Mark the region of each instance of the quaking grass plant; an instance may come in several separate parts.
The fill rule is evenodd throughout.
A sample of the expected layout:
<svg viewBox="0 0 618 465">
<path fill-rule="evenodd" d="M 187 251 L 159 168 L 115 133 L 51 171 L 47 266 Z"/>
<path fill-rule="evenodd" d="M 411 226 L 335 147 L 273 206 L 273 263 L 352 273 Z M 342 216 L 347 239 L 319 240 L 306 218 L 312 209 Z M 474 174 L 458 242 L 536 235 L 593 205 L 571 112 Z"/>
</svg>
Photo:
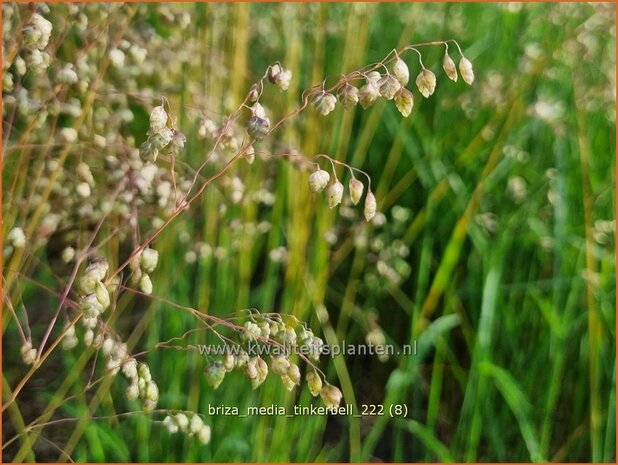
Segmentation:
<svg viewBox="0 0 618 465">
<path fill-rule="evenodd" d="M 299 106 L 278 116 L 268 104 L 272 91 L 288 92 L 293 75 L 281 62 L 272 63 L 226 116 L 214 116 L 206 106 L 186 105 L 175 111 L 169 99 L 141 86 L 142 78 L 156 73 L 157 63 L 148 59 L 162 44 L 150 41 L 152 34 L 143 24 L 145 12 L 136 6 L 110 3 L 54 6 L 39 4 L 3 4 L 3 152 L 5 181 L 8 186 L 4 202 L 3 249 L 3 331 L 16 332 L 20 343 L 18 353 L 26 369 L 14 383 L 4 382 L 3 412 L 9 413 L 14 431 L 4 447 L 20 440 L 19 458 L 34 459 L 31 436 L 49 423 L 49 415 L 74 397 L 88 394 L 95 387 L 122 374 L 126 400 L 135 402 L 171 433 L 179 432 L 207 444 L 212 436 L 206 414 L 168 408 L 161 402 L 165 383 L 154 379 L 144 358 L 151 350 L 166 349 L 200 351 L 199 347 L 186 342 L 189 335 L 210 333 L 235 351 L 206 358 L 205 377 L 214 390 L 221 386 L 227 373 L 239 370 L 256 390 L 269 375 L 279 377 L 288 391 L 304 384 L 331 409 L 339 405 L 343 395 L 318 366 L 323 340 L 305 323 L 294 316 L 265 309 L 237 310 L 224 319 L 210 314 L 209 309 L 183 305 L 156 294 L 155 270 L 166 267 L 158 261 L 157 238 L 175 219 L 188 214 L 209 189 L 227 189 L 234 204 L 249 197 L 241 178 L 227 174 L 235 163 L 287 159 L 315 194 L 326 190 L 328 207 L 362 203 L 365 222 L 383 221 L 368 173 L 325 153 L 311 154 L 279 149 L 278 130 L 305 111 L 325 116 L 340 106 L 348 111 L 358 105 L 367 110 L 379 99 L 391 100 L 404 118 L 411 115 L 415 99 L 410 81 L 411 69 L 417 74 L 413 82 L 423 99 L 432 97 L 439 78 L 423 64 L 423 50 L 429 47 L 444 47 L 442 67 L 449 80 L 474 83 L 473 67 L 455 40 L 422 42 L 391 51 L 382 60 L 336 78 L 327 78 L 301 92 Z M 52 402 L 38 418 L 26 425 L 16 403 L 37 371 L 45 367 L 58 349 L 87 354 L 89 375 L 85 387 Z M 137 307 L 152 299 L 187 313 L 194 319 L 195 329 L 136 353 L 118 325 L 120 303 L 128 295 Z M 188 110 L 199 118 L 197 134 L 203 145 L 189 149 L 206 153 L 201 164 L 193 167 L 183 160 L 187 139 L 175 113 Z M 308 355 L 259 357 L 245 351 L 248 341 L 268 346 L 304 346 Z M 25 286 L 35 287 L 55 310 L 43 316 L 20 299 Z M 148 119 L 141 142 L 125 129 L 140 117 Z M 185 28 L 189 20 L 186 13 L 168 13 L 166 20 Z M 367 339 L 384 346 L 386 340 L 371 321 Z M 54 279 L 52 283 L 36 281 L 36 272 L 45 268 Z M 277 201 L 260 192 L 257 199 L 268 206 Z M 454 45 L 459 55 L 457 66 L 448 51 Z M 33 322 L 46 328 L 40 335 L 32 331 Z M 76 46 L 63 40 L 69 35 L 77 37 Z M 130 416 L 134 411 L 116 413 L 115 418 Z"/>
</svg>

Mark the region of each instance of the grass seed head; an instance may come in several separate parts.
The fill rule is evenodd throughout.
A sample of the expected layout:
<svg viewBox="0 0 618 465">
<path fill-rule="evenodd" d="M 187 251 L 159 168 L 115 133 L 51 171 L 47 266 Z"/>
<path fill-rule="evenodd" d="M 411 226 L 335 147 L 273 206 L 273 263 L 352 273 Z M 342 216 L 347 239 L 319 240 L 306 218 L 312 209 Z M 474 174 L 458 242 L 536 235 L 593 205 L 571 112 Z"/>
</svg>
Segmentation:
<svg viewBox="0 0 618 465">
<path fill-rule="evenodd" d="M 385 99 L 390 100 L 394 98 L 396 94 L 402 86 L 399 80 L 388 74 L 383 76 L 378 83 L 380 95 L 382 95 Z"/>
<path fill-rule="evenodd" d="M 433 94 L 435 90 L 436 84 L 436 78 L 434 73 L 427 68 L 423 68 L 419 74 L 416 79 L 416 84 L 419 90 L 424 97 L 427 98 Z"/>
<path fill-rule="evenodd" d="M 400 58 L 398 56 L 393 66 L 393 73 L 397 79 L 398 79 L 402 86 L 408 85 L 409 77 L 409 70 L 407 64 Z"/>
<path fill-rule="evenodd" d="M 446 74 L 452 81 L 457 82 L 458 76 L 456 66 L 454 62 L 450 56 L 445 52 L 443 60 L 443 68 Z"/>
<path fill-rule="evenodd" d="M 373 193 L 369 191 L 366 196 L 364 207 L 364 215 L 367 222 L 371 221 L 371 219 L 375 216 L 377 208 L 376 199 Z"/>
<path fill-rule="evenodd" d="M 395 103 L 396 107 L 403 117 L 408 117 L 411 113 L 414 104 L 413 99 L 413 94 L 409 90 L 404 87 L 402 87 L 395 96 Z"/>
<path fill-rule="evenodd" d="M 341 203 L 344 191 L 344 187 L 342 183 L 337 180 L 329 187 L 328 194 L 328 200 L 329 208 L 333 208 Z"/>
<path fill-rule="evenodd" d="M 339 91 L 337 96 L 339 101 L 342 105 L 344 109 L 348 110 L 352 109 L 356 106 L 359 101 L 359 91 L 356 87 L 346 83 Z"/>
<path fill-rule="evenodd" d="M 463 79 L 467 84 L 471 85 L 474 80 L 474 74 L 472 64 L 466 57 L 462 57 L 459 63 L 459 70 L 461 74 Z"/>
<path fill-rule="evenodd" d="M 326 170 L 319 169 L 311 174 L 309 178 L 309 185 L 311 192 L 317 193 L 321 191 L 325 188 L 328 183 L 330 179 L 330 175 Z"/>
</svg>

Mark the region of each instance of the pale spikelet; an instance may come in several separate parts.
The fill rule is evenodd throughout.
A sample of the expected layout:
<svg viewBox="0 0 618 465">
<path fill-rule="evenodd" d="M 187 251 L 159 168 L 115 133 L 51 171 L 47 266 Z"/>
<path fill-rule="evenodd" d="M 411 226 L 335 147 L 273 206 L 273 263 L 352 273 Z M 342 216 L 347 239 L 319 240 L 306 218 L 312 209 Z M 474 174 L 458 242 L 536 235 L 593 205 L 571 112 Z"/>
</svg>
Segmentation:
<svg viewBox="0 0 618 465">
<path fill-rule="evenodd" d="M 166 112 L 162 106 L 156 106 L 152 111 L 150 115 L 149 124 L 151 133 L 157 133 L 163 129 L 166 125 L 168 120 L 168 116 Z"/>
<path fill-rule="evenodd" d="M 309 370 L 306 377 L 307 384 L 311 393 L 315 397 L 321 394 L 322 386 L 323 386 L 321 378 L 315 370 Z"/>
<path fill-rule="evenodd" d="M 329 194 L 328 199 L 329 208 L 333 208 L 341 203 L 342 198 L 344 190 L 343 184 L 337 180 L 329 187 L 328 194 Z"/>
<path fill-rule="evenodd" d="M 290 85 L 292 77 L 292 71 L 288 69 L 284 69 L 279 72 L 275 78 L 275 82 L 274 83 L 282 92 L 287 90 Z"/>
<path fill-rule="evenodd" d="M 396 107 L 402 115 L 402 116 L 407 117 L 409 116 L 413 108 L 413 95 L 409 90 L 404 87 L 403 86 L 395 96 L 395 103 Z"/>
<path fill-rule="evenodd" d="M 286 357 L 282 356 L 276 356 L 271 358 L 271 368 L 274 373 L 282 376 L 287 375 L 287 372 L 290 366 L 290 362 Z"/>
<path fill-rule="evenodd" d="M 369 191 L 366 196 L 364 208 L 364 215 L 367 222 L 368 222 L 374 217 L 376 213 L 377 207 L 376 199 L 373 193 Z"/>
<path fill-rule="evenodd" d="M 367 80 L 367 82 L 359 91 L 359 101 L 362 107 L 365 109 L 372 105 L 377 99 L 381 95 L 376 81 L 372 80 Z"/>
<path fill-rule="evenodd" d="M 385 75 L 378 81 L 379 91 L 384 98 L 388 100 L 392 100 L 397 92 L 401 87 L 401 83 L 394 77 L 390 75 Z"/>
<path fill-rule="evenodd" d="M 23 248 L 26 243 L 26 238 L 23 229 L 19 227 L 14 227 L 16 228 L 11 229 L 7 237 L 9 243 L 15 248 Z"/>
<path fill-rule="evenodd" d="M 146 273 L 152 273 L 157 265 L 159 256 L 158 252 L 154 249 L 147 247 L 142 252 L 140 256 L 140 263 L 142 270 Z"/>
<path fill-rule="evenodd" d="M 255 115 L 250 118 L 248 122 L 247 131 L 250 137 L 254 139 L 259 141 L 263 139 L 268 132 L 270 128 L 270 121 L 266 118 L 262 118 L 256 115 Z"/>
<path fill-rule="evenodd" d="M 349 110 L 353 108 L 358 103 L 359 99 L 359 90 L 355 87 L 347 83 L 338 91 L 338 100 L 342 105 L 344 109 Z"/>
<path fill-rule="evenodd" d="M 461 74 L 463 79 L 467 84 L 471 85 L 474 80 L 474 74 L 472 64 L 466 57 L 462 57 L 459 63 L 459 70 Z"/>
<path fill-rule="evenodd" d="M 450 56 L 445 51 L 445 54 L 443 60 L 443 68 L 446 74 L 452 81 L 456 82 L 458 78 L 458 76 L 455 63 L 454 62 Z"/>
<path fill-rule="evenodd" d="M 326 385 L 321 389 L 320 394 L 323 401 L 325 405 L 329 408 L 334 408 L 338 407 L 340 403 L 342 398 L 342 394 L 340 390 L 334 386 L 330 385 Z"/>
<path fill-rule="evenodd" d="M 330 174 L 324 170 L 319 169 L 311 174 L 309 178 L 309 186 L 312 192 L 316 193 L 321 191 L 325 188 L 328 183 L 330 179 Z"/>
<path fill-rule="evenodd" d="M 207 382 L 212 388 L 216 390 L 224 379 L 226 372 L 225 368 L 221 362 L 217 361 L 208 365 L 205 370 L 206 378 Z"/>
<path fill-rule="evenodd" d="M 409 77 L 409 70 L 407 64 L 400 58 L 398 56 L 393 66 L 393 73 L 397 79 L 398 79 L 402 86 L 408 85 Z"/>
<path fill-rule="evenodd" d="M 428 68 L 423 68 L 419 74 L 416 79 L 416 84 L 419 90 L 424 97 L 427 98 L 433 94 L 435 90 L 436 84 L 436 78 L 433 72 L 427 69 Z"/>
<path fill-rule="evenodd" d="M 329 113 L 333 111 L 336 105 L 336 98 L 332 94 L 323 92 L 315 97 L 313 102 L 315 107 L 320 114 L 324 116 L 328 115 Z"/>
<path fill-rule="evenodd" d="M 364 190 L 364 186 L 362 182 L 355 178 L 352 178 L 349 183 L 349 187 L 350 195 L 351 200 L 354 205 L 358 204 L 362 196 Z"/>
</svg>

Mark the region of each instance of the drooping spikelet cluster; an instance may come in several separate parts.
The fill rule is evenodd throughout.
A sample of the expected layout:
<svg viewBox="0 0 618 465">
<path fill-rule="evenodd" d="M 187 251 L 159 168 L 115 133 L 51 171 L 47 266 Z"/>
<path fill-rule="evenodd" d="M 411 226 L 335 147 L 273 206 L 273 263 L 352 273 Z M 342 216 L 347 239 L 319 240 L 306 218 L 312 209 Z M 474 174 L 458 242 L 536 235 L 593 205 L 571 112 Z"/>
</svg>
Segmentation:
<svg viewBox="0 0 618 465">
<path fill-rule="evenodd" d="M 318 193 L 325 189 L 329 182 L 331 177 L 329 172 L 319 167 L 309 176 L 309 186 L 312 192 Z M 335 174 L 335 178 L 328 188 L 328 204 L 330 208 L 334 208 L 342 202 L 343 196 L 345 190 L 344 186 L 339 180 Z M 351 173 L 351 178 L 348 184 L 349 195 L 352 203 L 356 206 L 360 201 L 364 191 L 364 184 L 354 176 L 352 169 L 350 169 Z M 377 209 L 377 205 L 375 196 L 369 187 L 366 193 L 363 212 L 366 221 L 371 221 L 375 216 Z"/>
<path fill-rule="evenodd" d="M 321 397 L 327 407 L 337 407 L 342 396 L 338 388 L 327 383 L 323 379 L 324 375 L 312 364 L 318 362 L 324 345 L 322 339 L 314 335 L 311 329 L 305 324 L 292 317 L 278 314 L 252 314 L 249 320 L 236 329 L 238 333 L 238 341 L 233 345 L 227 346 L 225 355 L 220 359 L 211 360 L 204 370 L 208 382 L 215 390 L 221 385 L 227 372 L 240 371 L 246 375 L 254 389 L 260 386 L 266 379 L 269 373 L 278 376 L 289 391 L 302 384 L 302 376 L 300 366 L 292 360 L 296 354 L 308 363 L 305 380 L 312 395 Z M 268 362 L 261 356 L 266 354 Z"/>
<path fill-rule="evenodd" d="M 186 140 L 185 135 L 181 132 L 173 128 L 168 127 L 169 116 L 162 105 L 154 108 L 150 114 L 149 125 L 148 138 L 140 147 L 141 154 L 143 155 L 144 159 L 155 162 L 160 152 L 166 151 L 174 156 L 179 154 L 184 148 Z"/>
</svg>

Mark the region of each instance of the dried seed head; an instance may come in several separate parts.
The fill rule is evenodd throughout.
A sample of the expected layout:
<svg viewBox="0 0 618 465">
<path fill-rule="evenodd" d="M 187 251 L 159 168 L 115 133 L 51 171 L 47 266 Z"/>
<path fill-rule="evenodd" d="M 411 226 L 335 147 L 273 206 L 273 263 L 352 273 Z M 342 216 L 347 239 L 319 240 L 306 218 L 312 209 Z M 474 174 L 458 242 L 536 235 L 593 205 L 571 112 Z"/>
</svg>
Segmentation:
<svg viewBox="0 0 618 465">
<path fill-rule="evenodd" d="M 223 365 L 220 361 L 215 361 L 207 366 L 205 370 L 206 378 L 207 382 L 212 388 L 216 390 L 224 379 L 226 371 Z"/>
<path fill-rule="evenodd" d="M 258 102 L 256 102 L 251 108 L 252 116 L 257 116 L 264 119 L 267 119 L 266 114 L 266 112 L 263 106 Z"/>
<path fill-rule="evenodd" d="M 284 356 L 276 356 L 272 357 L 271 364 L 271 368 L 274 373 L 282 376 L 287 375 L 287 372 L 290 366 L 289 360 Z"/>
<path fill-rule="evenodd" d="M 380 79 L 383 76 L 377 71 L 372 71 L 365 75 L 365 76 L 368 82 L 372 82 L 377 83 Z"/>
<path fill-rule="evenodd" d="M 309 370 L 306 376 L 306 380 L 311 394 L 315 397 L 321 394 L 322 387 L 322 379 L 315 370 Z"/>
<path fill-rule="evenodd" d="M 109 307 L 110 303 L 110 299 L 109 292 L 106 287 L 102 282 L 96 282 L 95 289 L 95 294 L 96 298 L 103 308 L 104 310 Z"/>
<path fill-rule="evenodd" d="M 377 207 L 376 200 L 374 194 L 370 191 L 368 191 L 365 201 L 364 210 L 364 215 L 367 222 L 368 222 L 375 216 Z"/>
<path fill-rule="evenodd" d="M 178 427 L 182 430 L 186 430 L 188 428 L 189 424 L 189 420 L 185 414 L 181 412 L 178 412 L 174 417 L 175 422 Z"/>
<path fill-rule="evenodd" d="M 75 67 L 71 64 L 66 64 L 62 69 L 58 71 L 57 79 L 60 84 L 69 85 L 75 84 L 80 80 L 75 70 Z"/>
<path fill-rule="evenodd" d="M 40 40 L 42 36 L 41 32 L 37 27 L 32 24 L 26 24 L 22 30 L 22 34 L 23 40 L 24 45 L 29 48 L 37 46 L 37 45 Z"/>
<path fill-rule="evenodd" d="M 409 70 L 407 64 L 400 58 L 398 56 L 393 66 L 393 72 L 395 76 L 403 86 L 407 85 L 409 78 Z"/>
<path fill-rule="evenodd" d="M 74 259 L 75 255 L 75 250 L 72 246 L 67 246 L 63 251 L 61 256 L 63 261 L 64 262 L 68 264 L 69 263 Z"/>
<path fill-rule="evenodd" d="M 188 430 L 189 434 L 193 435 L 198 433 L 202 428 L 204 425 L 204 423 L 202 419 L 199 415 L 195 414 L 191 418 Z"/>
<path fill-rule="evenodd" d="M 259 97 L 259 93 L 258 86 L 257 84 L 253 84 L 251 87 L 248 95 L 247 98 L 249 102 L 253 103 L 257 101 Z"/>
<path fill-rule="evenodd" d="M 117 48 L 113 48 L 109 53 L 110 64 L 111 63 L 113 67 L 120 69 L 124 67 L 126 57 L 125 53 L 121 50 Z"/>
<path fill-rule="evenodd" d="M 416 79 L 416 84 L 419 90 L 424 97 L 427 98 L 433 94 L 435 90 L 436 84 L 436 78 L 433 72 L 425 68 L 423 68 L 419 74 Z"/>
<path fill-rule="evenodd" d="M 402 116 L 407 117 L 409 116 L 413 108 L 413 95 L 409 90 L 404 87 L 402 87 L 395 96 L 395 103 L 396 107 L 402 115 Z"/>
<path fill-rule="evenodd" d="M 240 336 L 245 340 L 255 340 L 261 336 L 261 331 L 260 327 L 256 324 L 250 321 L 244 323 L 243 327 L 245 331 Z"/>
<path fill-rule="evenodd" d="M 22 359 L 26 365 L 31 365 L 35 362 L 37 354 L 37 350 L 33 348 L 31 341 L 26 341 L 21 348 L 21 353 Z"/>
<path fill-rule="evenodd" d="M 80 182 L 82 183 L 78 183 L 75 187 L 75 190 L 78 195 L 83 198 L 87 198 L 90 197 L 91 193 L 91 189 L 89 184 L 85 182 Z"/>
<path fill-rule="evenodd" d="M 397 92 L 401 87 L 401 82 L 394 77 L 390 75 L 385 75 L 378 82 L 379 87 L 379 91 L 382 96 L 388 100 L 392 100 Z"/>
<path fill-rule="evenodd" d="M 147 364 L 141 362 L 138 366 L 138 376 L 146 382 L 148 382 L 152 380 L 152 378 L 150 370 Z"/>
<path fill-rule="evenodd" d="M 159 151 L 165 148 L 172 140 L 174 136 L 174 132 L 170 128 L 164 127 L 155 132 L 157 133 L 152 133 L 148 138 L 148 143 L 150 143 L 150 148 L 155 151 Z"/>
<path fill-rule="evenodd" d="M 62 128 L 59 132 L 59 137 L 63 142 L 68 143 L 72 143 L 77 141 L 78 137 L 78 133 L 76 129 L 69 127 L 65 127 L 67 128 Z"/>
<path fill-rule="evenodd" d="M 364 187 L 363 183 L 354 177 L 350 180 L 349 185 L 350 197 L 354 205 L 358 204 L 363 193 Z"/>
<path fill-rule="evenodd" d="M 122 371 L 125 376 L 129 379 L 133 379 L 137 380 L 138 376 L 137 365 L 137 361 L 133 358 L 129 359 L 123 363 L 122 367 Z"/>
<path fill-rule="evenodd" d="M 455 82 L 457 81 L 458 77 L 456 66 L 454 62 L 450 56 L 445 51 L 445 54 L 443 60 L 443 68 L 448 77 Z"/>
<path fill-rule="evenodd" d="M 157 402 L 159 399 L 159 390 L 157 384 L 153 381 L 152 380 L 146 383 L 144 396 L 146 400 L 149 400 L 153 402 Z"/>
<path fill-rule="evenodd" d="M 150 133 L 154 134 L 159 132 L 167 126 L 168 116 L 163 106 L 156 106 L 152 111 L 150 115 L 149 125 L 150 127 Z"/>
<path fill-rule="evenodd" d="M 197 434 L 198 440 L 204 445 L 209 443 L 211 438 L 211 430 L 210 426 L 206 425 L 204 425 Z"/>
<path fill-rule="evenodd" d="M 323 92 L 315 97 L 313 102 L 315 107 L 320 114 L 324 116 L 328 115 L 329 113 L 333 111 L 336 105 L 336 97 L 329 93 Z"/>
<path fill-rule="evenodd" d="M 146 273 L 152 273 L 155 269 L 157 265 L 159 256 L 158 251 L 149 247 L 143 250 L 140 256 L 140 263 L 142 270 Z"/>
<path fill-rule="evenodd" d="M 166 416 L 162 422 L 163 426 L 167 429 L 170 434 L 173 434 L 179 431 L 179 430 L 178 426 L 174 420 L 171 416 Z"/>
<path fill-rule="evenodd" d="M 146 294 L 150 295 L 152 293 L 153 287 L 152 282 L 148 274 L 143 274 L 139 282 L 139 286 L 141 291 Z"/>
<path fill-rule="evenodd" d="M 342 394 L 340 390 L 334 386 L 330 385 L 326 385 L 321 389 L 320 393 L 322 400 L 328 408 L 334 408 L 338 407 L 340 403 L 342 398 Z"/>
<path fill-rule="evenodd" d="M 133 383 L 131 383 L 127 388 L 125 394 L 127 398 L 127 400 L 131 401 L 132 400 L 136 400 L 139 396 L 139 388 L 137 384 Z"/>
<path fill-rule="evenodd" d="M 342 105 L 344 109 L 349 110 L 353 108 L 358 103 L 359 99 L 359 90 L 355 87 L 347 83 L 338 91 L 338 100 Z"/>
<path fill-rule="evenodd" d="M 343 184 L 337 180 L 329 187 L 328 194 L 329 194 L 328 199 L 328 203 L 330 208 L 334 208 L 336 206 L 341 203 L 342 198 L 344 190 Z"/>
<path fill-rule="evenodd" d="M 318 336 L 313 336 L 311 340 L 310 347 L 310 352 L 309 356 L 312 360 L 319 361 L 320 354 L 322 353 L 323 348 L 324 344 L 321 338 L 317 337 Z"/>
<path fill-rule="evenodd" d="M 268 132 L 270 128 L 270 123 L 268 119 L 253 115 L 249 120 L 248 123 L 247 131 L 250 137 L 258 141 L 262 140 Z"/>
<path fill-rule="evenodd" d="M 170 147 L 172 152 L 177 155 L 183 150 L 186 142 L 186 136 L 180 131 L 173 129 L 172 132 L 172 136 L 171 143 Z"/>
<path fill-rule="evenodd" d="M 292 391 L 296 386 L 294 382 L 286 375 L 281 376 L 281 378 L 284 385 L 288 391 Z"/>
<path fill-rule="evenodd" d="M 459 63 L 459 70 L 461 74 L 463 79 L 467 84 L 471 85 L 474 80 L 474 74 L 472 64 L 466 57 L 462 57 Z"/>
<path fill-rule="evenodd" d="M 316 193 L 321 191 L 325 188 L 328 183 L 330 179 L 330 175 L 326 170 L 319 169 L 311 174 L 309 178 L 309 186 L 312 192 Z"/>
<path fill-rule="evenodd" d="M 11 229 L 7 237 L 8 241 L 10 245 L 17 249 L 25 247 L 26 238 L 23 229 L 20 227 L 16 227 Z"/>
<path fill-rule="evenodd" d="M 276 83 L 276 79 L 278 75 L 282 72 L 283 68 L 278 63 L 274 63 L 276 64 L 271 65 L 268 70 L 268 78 L 271 83 L 274 84 Z"/>
<path fill-rule="evenodd" d="M 290 363 L 290 367 L 288 369 L 286 374 L 294 384 L 299 385 L 301 380 L 301 376 L 299 368 L 296 364 L 292 363 Z"/>
<path fill-rule="evenodd" d="M 288 69 L 284 69 L 275 76 L 274 83 L 281 91 L 285 91 L 289 88 L 292 77 L 292 72 Z"/>
<path fill-rule="evenodd" d="M 88 266 L 85 271 L 85 275 L 89 276 L 97 281 L 102 281 L 108 273 L 109 269 L 109 265 L 107 261 L 104 257 L 97 257 L 92 260 Z"/>
<path fill-rule="evenodd" d="M 231 371 L 235 368 L 236 364 L 235 355 L 229 352 L 227 353 L 226 353 L 223 359 L 223 365 L 226 371 L 229 372 Z"/>
<path fill-rule="evenodd" d="M 365 109 L 372 105 L 377 99 L 381 95 L 376 81 L 369 78 L 366 83 L 359 91 L 359 101 L 362 107 Z"/>
<path fill-rule="evenodd" d="M 257 377 L 258 375 L 256 364 L 256 359 L 254 358 L 250 358 L 245 367 L 245 373 L 249 379 L 253 379 Z"/>
</svg>

